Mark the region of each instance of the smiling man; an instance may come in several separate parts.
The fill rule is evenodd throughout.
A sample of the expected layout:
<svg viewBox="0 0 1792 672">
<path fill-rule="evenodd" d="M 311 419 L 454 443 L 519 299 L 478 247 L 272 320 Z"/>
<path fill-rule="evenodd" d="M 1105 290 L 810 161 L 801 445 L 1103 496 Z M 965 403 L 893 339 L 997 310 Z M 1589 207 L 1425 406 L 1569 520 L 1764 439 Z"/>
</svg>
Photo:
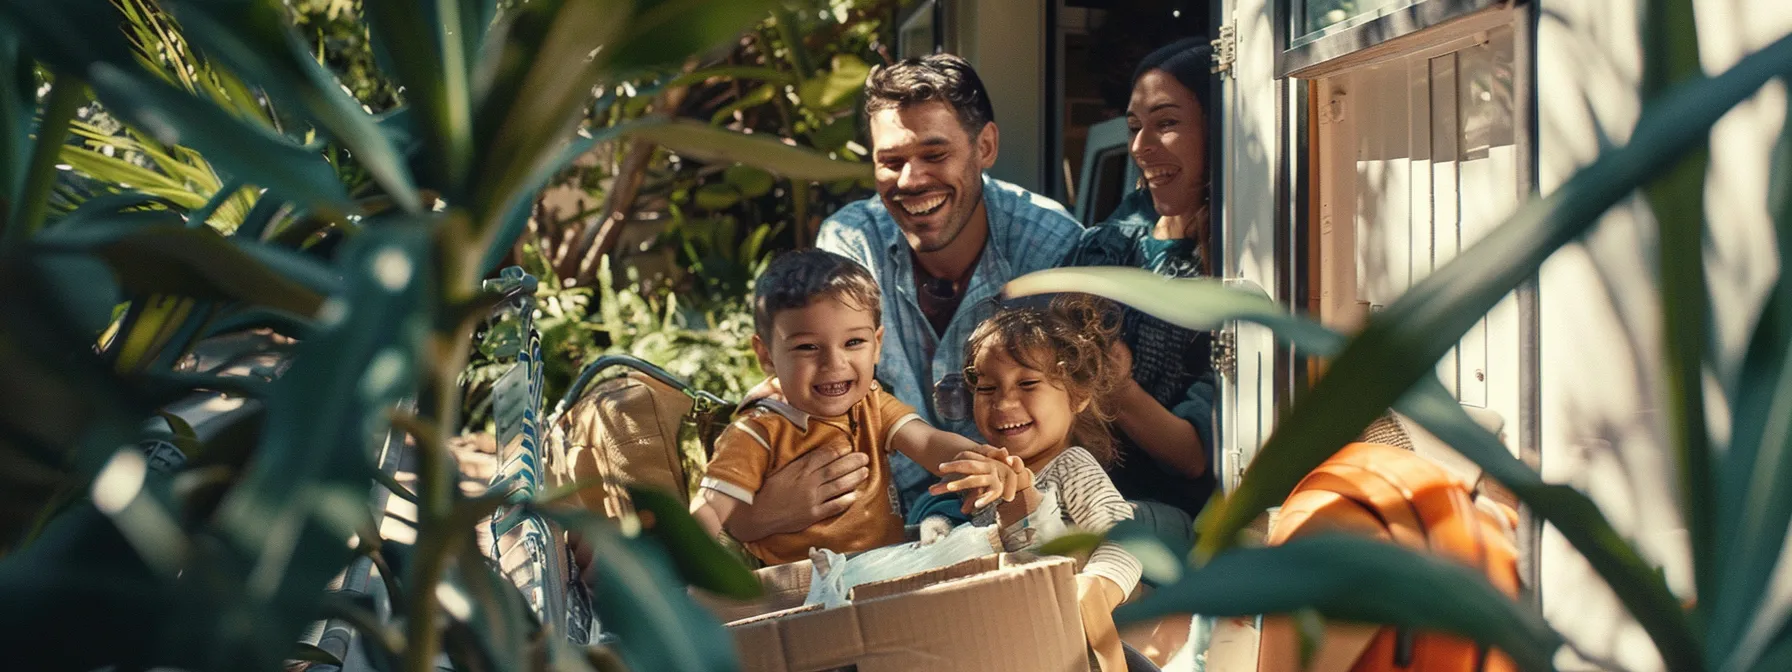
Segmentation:
<svg viewBox="0 0 1792 672">
<path fill-rule="evenodd" d="M 1061 265 L 1083 229 L 1057 202 L 984 175 L 998 157 L 999 133 L 988 95 L 975 71 L 960 57 L 942 54 L 904 60 L 875 69 L 866 81 L 866 107 L 878 195 L 843 207 L 821 225 L 816 246 L 851 258 L 871 270 L 881 286 L 886 334 L 876 376 L 928 423 L 982 441 L 964 409 L 936 407 L 933 390 L 948 375 L 960 381 L 965 342 L 976 325 L 994 312 L 996 298 L 1004 284 L 1017 276 Z M 903 456 L 892 456 L 892 471 L 911 522 L 918 520 L 916 503 L 933 477 Z M 957 506 L 920 507 L 931 513 Z"/>
</svg>

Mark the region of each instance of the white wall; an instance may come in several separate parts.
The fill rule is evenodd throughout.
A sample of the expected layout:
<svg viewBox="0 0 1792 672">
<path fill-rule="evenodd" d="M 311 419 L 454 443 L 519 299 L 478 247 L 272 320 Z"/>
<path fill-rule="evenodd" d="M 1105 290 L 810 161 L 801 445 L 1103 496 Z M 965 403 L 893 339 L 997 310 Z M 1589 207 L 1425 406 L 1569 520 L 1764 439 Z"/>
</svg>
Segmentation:
<svg viewBox="0 0 1792 672">
<path fill-rule="evenodd" d="M 952 29 L 945 49 L 967 59 L 977 71 L 991 97 L 1001 138 L 997 162 L 989 172 L 992 176 L 1042 194 L 1041 177 L 1045 130 L 1043 123 L 1045 99 L 1045 13 L 1051 4 L 1042 0 L 963 0 L 949 3 Z"/>
<path fill-rule="evenodd" d="M 1275 191 L 1279 135 L 1277 105 L 1279 87 L 1288 86 L 1274 78 L 1274 50 L 1274 30 L 1271 15 L 1276 3 L 1262 0 L 1225 0 L 1222 15 L 1234 17 L 1239 47 L 1232 75 L 1223 82 L 1223 189 L 1220 225 L 1224 231 L 1225 249 L 1219 264 L 1222 277 L 1246 281 L 1273 297 L 1278 296 L 1275 253 Z M 1261 326 L 1246 324 L 1236 327 L 1236 385 L 1224 384 L 1221 409 L 1222 484 L 1231 488 L 1241 466 L 1248 463 L 1273 428 L 1275 413 L 1273 375 L 1275 348 L 1273 334 Z"/>
<path fill-rule="evenodd" d="M 1542 466 L 1546 479 L 1575 485 L 1593 497 L 1620 531 L 1637 543 L 1650 561 L 1662 565 L 1675 592 L 1691 596 L 1689 561 L 1664 428 L 1660 389 L 1660 312 L 1654 296 L 1654 228 L 1645 204 L 1635 200 L 1619 206 L 1581 243 L 1569 246 L 1544 265 L 1540 276 Z M 1637 0 L 1538 0 L 1537 77 L 1539 180 L 1543 193 L 1551 192 L 1596 156 L 1602 143 L 1622 143 L 1637 119 L 1640 71 Z M 1715 132 L 1706 208 L 1712 231 L 1706 255 L 1725 356 L 1738 358 L 1763 290 L 1777 268 L 1765 211 L 1767 158 L 1785 111 L 1784 94 L 1777 85 L 1727 116 Z M 1580 557 L 1554 532 L 1545 532 L 1540 570 L 1544 612 L 1555 626 L 1586 649 L 1640 671 L 1663 667 L 1648 640 Z M 1792 7 L 1780 0 L 1697 0 L 1703 66 L 1709 72 L 1721 71 L 1748 50 L 1792 31 Z M 1714 403 L 1713 426 L 1726 426 L 1722 403 Z"/>
</svg>

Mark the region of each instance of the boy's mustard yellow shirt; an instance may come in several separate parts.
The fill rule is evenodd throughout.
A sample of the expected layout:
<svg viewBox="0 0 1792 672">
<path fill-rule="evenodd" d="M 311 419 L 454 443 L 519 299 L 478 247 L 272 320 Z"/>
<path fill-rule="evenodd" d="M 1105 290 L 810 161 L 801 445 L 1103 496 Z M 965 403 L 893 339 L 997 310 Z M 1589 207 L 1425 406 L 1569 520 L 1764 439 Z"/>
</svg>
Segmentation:
<svg viewBox="0 0 1792 672">
<path fill-rule="evenodd" d="M 869 476 L 856 490 L 858 497 L 845 512 L 799 532 L 773 535 L 744 546 L 767 564 L 782 564 L 807 559 L 811 546 L 843 553 L 860 551 L 901 542 L 904 538 L 903 521 L 899 515 L 887 457 L 895 432 L 908 422 L 920 419 L 913 409 L 880 389 L 875 389 L 841 417 L 811 416 L 783 403 L 763 403 L 746 412 L 719 436 L 701 486 L 751 504 L 766 475 L 810 451 L 842 444 L 869 455 Z"/>
</svg>

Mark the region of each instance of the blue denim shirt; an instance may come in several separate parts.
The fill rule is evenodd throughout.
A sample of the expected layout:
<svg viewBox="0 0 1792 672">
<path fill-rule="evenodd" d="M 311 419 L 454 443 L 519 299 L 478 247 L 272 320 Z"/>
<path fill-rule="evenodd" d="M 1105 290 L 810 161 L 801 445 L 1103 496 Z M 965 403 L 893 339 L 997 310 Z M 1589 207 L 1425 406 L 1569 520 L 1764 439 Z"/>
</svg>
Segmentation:
<svg viewBox="0 0 1792 672">
<path fill-rule="evenodd" d="M 938 337 L 921 310 L 916 294 L 912 254 L 906 238 L 880 198 L 875 197 L 845 205 L 820 226 L 816 246 L 852 259 L 869 269 L 880 285 L 885 336 L 876 375 L 898 399 L 914 407 L 923 421 L 979 441 L 984 441 L 966 411 L 937 408 L 933 392 L 937 385 L 951 374 L 961 386 L 965 344 L 976 326 L 995 312 L 1001 290 L 1008 281 L 1025 274 L 1061 265 L 1076 246 L 1083 229 L 1057 202 L 985 175 L 982 186 L 990 233 L 961 303 L 942 337 Z M 891 455 L 892 475 L 906 509 L 933 481 L 933 475 L 904 455 Z"/>
</svg>

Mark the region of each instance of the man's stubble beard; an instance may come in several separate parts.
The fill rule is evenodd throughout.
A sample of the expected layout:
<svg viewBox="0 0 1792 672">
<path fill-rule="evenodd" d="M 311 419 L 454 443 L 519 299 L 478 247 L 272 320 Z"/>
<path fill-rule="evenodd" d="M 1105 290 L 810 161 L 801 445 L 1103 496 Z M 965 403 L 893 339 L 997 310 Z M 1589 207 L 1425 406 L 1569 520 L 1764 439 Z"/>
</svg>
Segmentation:
<svg viewBox="0 0 1792 672">
<path fill-rule="evenodd" d="M 977 209 L 984 202 L 980 174 L 975 182 L 976 192 L 973 199 L 959 199 L 960 194 L 954 194 L 953 201 L 954 212 L 948 213 L 947 226 L 941 230 L 942 236 L 936 238 L 934 244 L 918 247 L 916 251 L 920 253 L 930 253 L 942 250 L 950 246 L 964 231 Z"/>
</svg>

